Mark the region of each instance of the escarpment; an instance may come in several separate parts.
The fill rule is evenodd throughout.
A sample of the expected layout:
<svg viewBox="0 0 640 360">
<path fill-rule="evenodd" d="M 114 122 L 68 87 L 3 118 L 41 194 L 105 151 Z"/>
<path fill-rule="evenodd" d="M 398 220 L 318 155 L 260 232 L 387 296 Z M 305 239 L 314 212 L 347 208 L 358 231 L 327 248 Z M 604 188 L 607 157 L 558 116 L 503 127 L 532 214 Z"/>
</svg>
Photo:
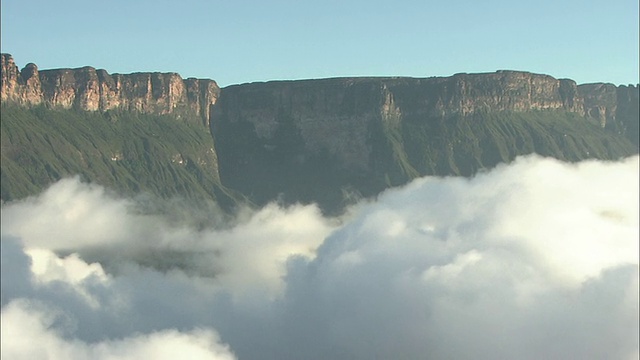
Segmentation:
<svg viewBox="0 0 640 360">
<path fill-rule="evenodd" d="M 113 74 L 91 67 L 72 69 L 38 70 L 36 64 L 28 64 L 20 71 L 9 54 L 1 54 L 2 132 L 2 187 L 0 193 L 3 200 L 8 201 L 35 194 L 61 178 L 78 175 L 87 181 L 96 182 L 120 193 L 129 195 L 148 193 L 167 198 L 177 196 L 205 202 L 216 199 L 217 203 L 232 206 L 235 197 L 219 182 L 217 158 L 208 124 L 210 107 L 215 101 L 220 91 L 213 79 L 183 79 L 176 73 L 155 73 Z"/>
<path fill-rule="evenodd" d="M 366 136 L 371 128 L 385 124 L 392 126 L 401 119 L 422 118 L 447 118 L 455 116 L 466 117 L 485 112 L 522 112 L 536 110 L 562 110 L 584 116 L 583 98 L 579 97 L 576 84 L 570 80 L 558 80 L 548 76 L 522 72 L 502 71 L 489 74 L 461 74 L 446 78 L 343 78 L 316 80 L 271 82 L 231 86 L 224 89 L 220 102 L 214 109 L 212 120 L 212 133 L 224 137 L 225 127 L 241 127 L 241 122 L 251 127 L 262 147 L 268 151 L 275 145 L 269 144 L 287 122 L 299 132 L 300 140 L 305 149 L 313 153 L 324 151 L 339 157 L 345 168 L 369 170 L 371 152 L 370 139 Z"/>
<path fill-rule="evenodd" d="M 8 54 L 1 55 L 2 136 L 2 199 L 31 195 L 57 179 L 78 173 L 86 178 L 128 192 L 148 191 L 163 196 L 185 195 L 226 201 L 230 207 L 239 198 L 259 205 L 271 201 L 317 203 L 326 211 L 335 212 L 360 197 L 369 197 L 420 176 L 470 176 L 524 154 L 535 153 L 568 161 L 587 159 L 618 159 L 638 152 L 638 86 L 615 86 L 611 84 L 577 84 L 572 80 L 519 71 L 505 71 L 426 78 L 340 78 L 252 83 L 219 88 L 213 79 L 182 79 L 177 73 L 151 73 L 113 74 L 89 66 L 75 69 L 40 70 L 32 63 L 20 70 Z"/>
<path fill-rule="evenodd" d="M 625 136 L 637 146 L 640 144 L 639 135 L 638 118 L 640 117 L 639 106 L 640 101 L 639 96 L 639 90 L 637 85 L 621 86 L 615 86 L 611 84 L 596 83 L 594 84 L 583 84 L 578 87 L 579 93 L 584 100 L 584 104 L 585 112 L 587 116 L 598 120 L 601 126 L 618 134 Z"/>
<path fill-rule="evenodd" d="M 67 69 L 39 70 L 35 64 L 30 63 L 20 70 L 9 54 L 2 54 L 1 63 L 2 68 L 1 87 L 2 101 L 26 106 L 33 105 L 44 105 L 48 107 L 89 111 L 99 111 L 118 110 L 160 115 L 171 114 L 188 121 L 198 121 L 208 128 L 210 106 L 214 104 L 219 94 L 220 90 L 215 81 L 208 79 L 182 79 L 177 73 L 156 73 L 110 74 L 106 71 L 88 66 L 76 69 Z"/>
<path fill-rule="evenodd" d="M 637 147 L 628 138 L 633 125 L 638 123 L 637 106 L 633 117 L 633 98 L 637 99 L 637 87 L 612 87 L 614 97 L 585 96 L 587 90 L 571 80 L 524 72 L 499 71 L 485 74 L 461 74 L 439 78 L 350 78 L 254 83 L 225 87 L 212 109 L 211 128 L 218 155 L 221 180 L 260 202 L 276 198 L 286 201 L 314 201 L 334 206 L 348 197 L 371 196 L 388 187 L 402 184 L 416 177 L 427 175 L 471 175 L 524 154 L 535 153 L 570 161 L 589 158 L 614 159 L 637 152 Z M 621 112 L 625 112 L 625 127 L 616 133 L 609 129 L 621 119 Z M 594 109 L 598 107 L 618 115 L 602 120 Z"/>
</svg>

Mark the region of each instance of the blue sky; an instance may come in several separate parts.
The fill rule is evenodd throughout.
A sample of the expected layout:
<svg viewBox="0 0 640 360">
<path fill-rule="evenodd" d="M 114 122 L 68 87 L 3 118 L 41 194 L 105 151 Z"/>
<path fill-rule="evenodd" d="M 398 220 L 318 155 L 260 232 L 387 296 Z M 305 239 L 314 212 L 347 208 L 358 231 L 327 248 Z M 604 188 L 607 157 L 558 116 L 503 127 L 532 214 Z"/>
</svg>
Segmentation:
<svg viewBox="0 0 640 360">
<path fill-rule="evenodd" d="M 521 70 L 548 74 L 558 78 L 571 78 L 579 83 L 606 82 L 617 84 L 638 83 L 638 0 L 581 1 L 575 0 L 508 1 L 502 0 L 470 1 L 466 0 L 434 1 L 315 1 L 153 0 L 114 0 L 110 1 L 82 0 L 1 0 L 1 50 L 12 54 L 19 67 L 33 61 L 42 69 L 91 65 L 117 74 L 144 71 L 178 72 L 184 77 L 213 78 L 222 86 L 253 81 L 351 76 L 447 76 L 461 72 L 490 72 L 500 69 Z"/>
</svg>

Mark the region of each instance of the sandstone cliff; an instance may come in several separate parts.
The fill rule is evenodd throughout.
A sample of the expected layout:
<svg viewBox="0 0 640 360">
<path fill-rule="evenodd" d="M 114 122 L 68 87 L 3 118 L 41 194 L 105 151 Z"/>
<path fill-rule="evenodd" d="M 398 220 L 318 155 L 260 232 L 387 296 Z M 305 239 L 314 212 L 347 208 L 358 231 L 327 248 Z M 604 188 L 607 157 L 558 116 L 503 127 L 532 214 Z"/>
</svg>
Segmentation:
<svg viewBox="0 0 640 360">
<path fill-rule="evenodd" d="M 32 185 L 25 193 L 59 177 L 83 170 L 86 176 L 134 191 L 148 188 L 162 195 L 165 187 L 177 193 L 207 193 L 217 188 L 223 198 L 245 197 L 258 204 L 278 199 L 287 202 L 318 202 L 326 210 L 337 211 L 351 198 L 373 195 L 422 175 L 471 175 L 523 154 L 536 153 L 569 161 L 591 158 L 616 159 L 638 152 L 638 87 L 606 84 L 576 85 L 575 81 L 519 71 L 500 71 L 482 74 L 457 74 L 449 77 L 417 78 L 341 78 L 242 84 L 219 89 L 214 80 L 183 78 L 174 73 L 111 74 L 91 67 L 39 71 L 35 64 L 28 64 L 20 71 L 9 54 L 1 55 L 1 93 L 3 105 L 3 160 L 2 179 L 18 174 L 20 180 L 3 181 L 3 189 L 13 183 Z M 200 132 L 187 141 L 172 133 L 171 125 L 147 126 L 146 122 L 161 122 L 166 113 L 183 129 L 173 128 L 176 133 Z M 51 117 L 75 119 L 76 123 L 42 121 Z M 96 152 L 96 143 L 104 143 L 91 162 L 83 154 Z M 98 120 L 77 126 L 83 117 Z M 68 112 L 64 109 L 80 109 L 89 113 Z M 175 121 L 175 117 L 186 119 L 185 123 Z M 202 124 L 211 134 L 202 133 Z M 96 164 L 105 164 L 98 173 Z"/>
<path fill-rule="evenodd" d="M 418 79 L 412 78 L 343 78 L 316 80 L 257 83 L 225 87 L 212 115 L 212 133 L 217 134 L 216 124 L 223 122 L 232 123 L 244 121 L 254 128 L 257 137 L 267 142 L 275 133 L 284 118 L 290 119 L 299 131 L 306 149 L 312 152 L 325 151 L 340 158 L 342 164 L 347 168 L 369 169 L 371 150 L 367 137 L 370 127 L 383 123 L 388 124 L 416 117 L 434 117 L 469 116 L 479 112 L 543 110 L 547 109 L 564 110 L 584 116 L 584 99 L 579 96 L 576 84 L 571 80 L 560 80 L 544 75 L 510 71 L 501 71 L 487 74 L 458 74 L 451 77 Z"/>
<path fill-rule="evenodd" d="M 68 109 L 73 108 L 88 111 L 102 111 L 113 110 L 134 111 L 150 114 L 174 114 L 187 120 L 194 119 L 208 128 L 210 107 L 215 103 L 220 91 L 215 81 L 207 79 L 181 78 L 177 73 L 155 73 L 109 74 L 104 70 L 87 67 L 75 69 L 59 69 L 39 71 L 35 64 L 29 63 L 20 71 L 10 54 L 1 54 L 1 95 L 2 101 L 26 106 L 43 104 L 47 106 Z"/>
<path fill-rule="evenodd" d="M 584 100 L 584 106 L 585 112 L 588 116 L 598 120 L 601 126 L 617 133 L 628 137 L 637 146 L 639 143 L 639 136 L 638 119 L 640 115 L 639 108 L 640 99 L 638 86 L 629 85 L 617 87 L 611 84 L 596 83 L 594 84 L 583 84 L 578 86 L 578 91 L 580 95 Z"/>
<path fill-rule="evenodd" d="M 602 129 L 620 120 L 623 107 L 627 123 L 638 123 L 637 106 L 635 118 L 628 116 L 638 93 L 637 87 L 619 87 L 601 84 L 605 95 L 592 95 L 571 80 L 524 72 L 499 71 L 485 74 L 461 74 L 439 78 L 350 78 L 254 83 L 225 87 L 212 109 L 211 128 L 218 155 L 221 180 L 260 202 L 283 196 L 285 201 L 318 201 L 323 198 L 330 207 L 344 198 L 344 193 L 358 193 L 367 196 L 422 175 L 471 175 L 475 172 L 532 152 L 572 161 L 588 158 L 614 159 L 634 152 L 632 144 L 620 135 L 627 135 L 631 125 L 617 133 Z M 600 119 L 598 109 L 618 116 Z"/>
</svg>

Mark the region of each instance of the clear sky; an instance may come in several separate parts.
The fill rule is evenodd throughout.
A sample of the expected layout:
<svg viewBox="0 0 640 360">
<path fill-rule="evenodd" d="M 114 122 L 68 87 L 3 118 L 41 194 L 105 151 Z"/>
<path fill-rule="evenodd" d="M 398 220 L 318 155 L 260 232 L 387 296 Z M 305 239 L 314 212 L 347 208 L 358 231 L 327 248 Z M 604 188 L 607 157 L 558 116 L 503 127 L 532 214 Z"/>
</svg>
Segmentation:
<svg viewBox="0 0 640 360">
<path fill-rule="evenodd" d="M 91 65 L 115 73 L 147 71 L 178 72 L 184 77 L 213 78 L 222 86 L 253 81 L 351 76 L 447 76 L 461 72 L 490 72 L 500 69 L 521 70 L 548 74 L 558 78 L 571 78 L 579 83 L 606 82 L 617 84 L 635 84 L 639 82 L 638 0 L 551 0 L 529 1 L 507 0 L 471 0 L 321 1 L 283 0 L 268 1 L 232 0 L 1 0 L 1 50 L 12 54 L 19 67 L 33 61 L 42 69 Z"/>
</svg>

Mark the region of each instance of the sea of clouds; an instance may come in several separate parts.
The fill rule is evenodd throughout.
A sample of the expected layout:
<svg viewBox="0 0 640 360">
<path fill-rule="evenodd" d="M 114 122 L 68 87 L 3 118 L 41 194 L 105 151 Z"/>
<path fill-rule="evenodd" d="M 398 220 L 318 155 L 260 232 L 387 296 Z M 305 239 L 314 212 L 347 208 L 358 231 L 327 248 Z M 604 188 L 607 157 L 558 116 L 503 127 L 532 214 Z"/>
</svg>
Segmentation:
<svg viewBox="0 0 640 360">
<path fill-rule="evenodd" d="M 116 197 L 99 186 L 63 179 L 38 196 L 2 205 L 1 256 L 1 355 L 3 359 L 565 359 L 638 359 L 639 219 L 639 156 L 615 162 L 585 161 L 574 165 L 536 156 L 527 156 L 469 179 L 425 177 L 381 194 L 377 199 L 360 202 L 339 218 L 325 218 L 315 205 L 283 207 L 273 204 L 258 210 L 242 209 L 233 220 L 220 215 L 204 227 L 185 220 L 203 213 L 158 200 L 152 212 L 143 201 Z"/>
</svg>

